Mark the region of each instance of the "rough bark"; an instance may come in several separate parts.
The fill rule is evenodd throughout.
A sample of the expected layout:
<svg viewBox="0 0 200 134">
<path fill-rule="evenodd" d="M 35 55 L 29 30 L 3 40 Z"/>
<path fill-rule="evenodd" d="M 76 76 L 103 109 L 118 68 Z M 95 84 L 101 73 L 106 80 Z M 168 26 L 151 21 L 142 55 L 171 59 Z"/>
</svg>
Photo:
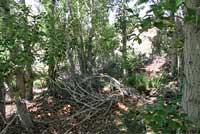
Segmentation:
<svg viewBox="0 0 200 134">
<path fill-rule="evenodd" d="M 20 100 L 17 100 L 16 102 L 17 112 L 20 118 L 20 120 L 22 124 L 24 127 L 25 128 L 30 131 L 34 128 L 34 126 L 29 113 L 28 112 L 27 107 L 26 109 L 26 104 Z"/>
<path fill-rule="evenodd" d="M 34 82 L 33 71 L 31 65 L 27 65 L 27 74 L 26 89 L 26 99 L 30 101 L 32 100 L 34 96 L 33 95 L 33 80 Z"/>
<path fill-rule="evenodd" d="M 184 68 L 183 70 L 184 65 L 183 62 L 184 64 L 183 60 L 184 60 L 183 51 L 182 47 L 179 51 L 178 49 L 177 62 L 177 69 L 179 78 L 182 79 L 183 78 L 183 74 Z M 183 24 L 180 19 L 177 18 L 176 23 L 176 33 L 178 38 L 180 38 L 184 39 L 184 37 Z M 182 45 L 184 45 L 183 43 Z"/>
<path fill-rule="evenodd" d="M 49 68 L 48 72 L 49 76 L 53 81 L 55 78 L 55 73 L 56 75 L 55 71 L 56 73 L 55 68 L 56 68 L 55 61 L 56 63 L 54 56 L 55 55 L 51 55 L 50 54 L 51 58 L 50 57 L 51 61 L 49 65 Z M 55 17 L 55 12 L 56 0 L 51 0 L 51 11 L 53 20 L 52 21 L 51 28 L 52 26 L 52 31 L 51 36 L 54 37 L 55 33 L 56 35 L 55 30 L 55 19 L 54 21 Z M 53 45 L 55 45 L 53 41 L 52 42 L 51 41 L 52 45 L 49 51 L 52 52 L 50 51 L 55 51 L 53 49 Z"/>
<path fill-rule="evenodd" d="M 87 47 L 88 45 L 87 49 L 88 47 L 87 56 L 88 62 L 87 60 L 88 63 L 87 68 L 87 72 L 88 74 L 92 74 L 92 71 L 94 70 L 92 70 L 95 65 L 94 59 L 93 46 L 93 39 L 94 35 L 93 30 L 93 23 L 92 25 L 92 29 L 91 27 L 90 32 Z"/>
<path fill-rule="evenodd" d="M 80 47 L 78 49 L 78 54 L 79 62 L 80 66 L 81 74 L 84 75 L 87 73 L 87 64 L 85 63 L 87 63 L 86 59 L 85 50 L 85 46 L 83 36 L 82 26 L 80 20 L 79 21 L 79 33 Z M 80 12 L 80 8 L 78 8 L 78 12 Z"/>
<path fill-rule="evenodd" d="M 34 59 L 33 61 L 34 57 L 33 54 L 31 50 L 32 50 L 31 42 L 30 40 L 26 38 L 24 44 L 25 51 L 28 57 L 28 62 L 25 69 L 26 73 L 25 73 L 26 75 L 25 80 L 26 84 L 25 82 L 26 86 L 26 99 L 30 101 L 31 100 L 33 99 L 33 80 L 34 82 L 33 74 L 32 65 L 34 61 Z M 25 0 L 21 0 L 21 2 L 25 7 L 26 5 Z M 25 21 L 28 26 L 29 21 L 28 23 L 28 19 L 27 16 Z"/>
<path fill-rule="evenodd" d="M 55 31 L 55 6 L 56 2 L 55 0 L 51 0 L 51 13 L 53 20 L 51 22 L 51 30 L 52 28 L 51 34 L 52 40 L 51 38 L 51 43 L 48 49 L 49 55 L 48 53 L 49 58 L 48 65 L 48 75 L 49 79 L 47 81 L 47 85 L 49 90 L 53 93 L 53 92 L 52 89 L 53 91 L 51 80 L 55 80 L 56 76 L 56 65 L 55 56 L 51 52 L 55 51 L 53 50 L 55 43 L 54 45 L 54 41 L 52 41 L 55 34 L 56 34 Z"/>
<path fill-rule="evenodd" d="M 0 126 L 3 126 L 4 125 L 5 113 L 5 90 L 4 85 L 2 80 L 0 80 Z"/>
<path fill-rule="evenodd" d="M 82 48 L 79 49 L 78 47 L 77 53 L 78 51 L 78 56 L 80 67 L 81 74 L 84 76 L 87 72 L 87 67 L 85 63 L 86 63 L 84 52 Z"/>
<path fill-rule="evenodd" d="M 121 26 L 122 24 L 122 45 L 123 45 L 122 49 L 122 53 L 123 63 L 126 64 L 126 60 L 127 50 L 127 26 L 126 22 L 127 24 L 126 19 L 126 8 L 125 1 L 123 1 L 122 6 L 123 7 L 122 12 L 122 21 L 123 19 Z M 127 73 L 127 69 L 126 65 L 124 65 L 123 72 L 123 77 L 125 78 L 126 77 L 128 72 Z"/>
<path fill-rule="evenodd" d="M 185 80 L 185 84 L 183 94 L 183 100 L 182 100 L 184 111 L 188 114 L 189 118 L 199 124 L 200 120 L 200 72 L 200 24 L 192 21 L 187 21 L 189 22 L 185 22 L 185 37 L 184 56 L 184 68 Z M 200 1 L 198 0 L 186 0 L 186 7 L 192 9 L 197 10 L 200 5 Z"/>
<path fill-rule="evenodd" d="M 89 30 L 89 35 L 88 40 L 86 46 L 87 44 L 87 74 L 89 74 L 89 75 L 93 73 L 93 69 L 96 65 L 95 64 L 94 49 L 94 46 L 93 39 L 95 35 L 95 29 L 96 31 L 95 23 L 95 19 L 96 13 L 95 8 L 95 4 L 94 0 L 91 0 L 90 3 L 91 8 L 90 6 L 91 14 L 90 13 L 91 20 L 91 28 Z"/>
<path fill-rule="evenodd" d="M 171 67 L 173 75 L 176 76 L 178 73 L 179 77 L 181 72 L 181 68 L 183 57 L 183 50 L 180 48 L 182 47 L 181 44 L 179 44 L 182 39 L 184 39 L 183 30 L 183 25 L 180 19 L 175 17 L 175 16 L 176 15 L 172 14 L 172 18 L 174 18 L 174 22 L 176 26 L 175 32 L 174 33 L 172 37 L 172 42 L 170 43 L 174 46 L 169 50 L 170 54 L 171 62 Z"/>
<path fill-rule="evenodd" d="M 77 39 L 76 37 L 71 40 L 70 37 L 69 33 L 71 32 L 70 29 L 71 31 L 70 27 L 71 28 L 70 26 L 72 25 L 72 31 L 74 35 L 76 35 L 76 31 L 74 31 L 74 28 L 78 28 L 77 27 L 75 22 L 72 24 L 69 23 L 74 19 L 73 13 L 72 2 L 71 0 L 66 0 L 65 2 L 66 6 L 65 10 L 66 14 L 65 23 L 65 29 L 66 39 L 66 43 L 68 47 L 67 51 L 66 49 L 67 53 L 67 54 L 70 66 L 70 72 L 72 76 L 73 77 L 74 77 L 76 73 L 75 70 L 74 52 L 74 46 L 78 45 L 77 44 Z M 71 41 L 71 42 L 69 41 L 70 39 Z"/>
<path fill-rule="evenodd" d="M 25 98 L 26 96 L 26 88 L 25 83 L 24 72 L 22 68 L 18 68 L 16 71 L 16 89 L 20 92 L 21 98 Z"/>
<path fill-rule="evenodd" d="M 75 75 L 75 69 L 74 56 L 73 57 L 74 54 L 72 49 L 69 49 L 68 52 L 67 52 L 70 65 L 70 71 L 72 75 L 73 78 Z"/>
<path fill-rule="evenodd" d="M 4 77 L 4 72 L 0 72 L 0 126 L 2 126 L 4 125 L 5 109 L 5 90 L 6 92 L 4 85 L 4 80 L 3 75 Z M 6 23 L 7 19 L 9 19 L 10 10 L 9 6 L 9 2 L 6 0 L 1 0 L 0 3 L 2 9 L 4 9 L 0 11 L 4 11 L 0 13 L 1 16 L 2 14 L 1 18 L 3 15 L 3 19 L 5 22 L 3 23 Z M 0 128 L 1 131 L 1 127 Z"/>
</svg>

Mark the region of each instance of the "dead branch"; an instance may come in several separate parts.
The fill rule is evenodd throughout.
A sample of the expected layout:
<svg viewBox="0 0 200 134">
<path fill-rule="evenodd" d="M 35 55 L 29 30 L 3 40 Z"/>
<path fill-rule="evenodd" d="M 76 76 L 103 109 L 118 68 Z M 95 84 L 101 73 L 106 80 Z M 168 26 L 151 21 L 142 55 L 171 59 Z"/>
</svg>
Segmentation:
<svg viewBox="0 0 200 134">
<path fill-rule="evenodd" d="M 6 126 L 0 133 L 1 134 L 6 134 L 7 130 L 12 124 L 17 117 L 17 114 L 15 114 L 15 115 L 9 123 L 8 122 Z"/>
<path fill-rule="evenodd" d="M 92 133 L 96 133 L 96 131 L 99 131 L 105 129 L 108 125 L 105 124 L 108 122 L 112 122 L 112 117 L 114 110 L 115 105 L 123 99 L 125 90 L 124 86 L 117 80 L 109 75 L 101 74 L 100 75 L 92 76 L 87 77 L 81 80 L 66 80 L 54 80 L 56 81 L 51 80 L 52 84 L 53 84 L 56 91 L 64 92 L 67 96 L 66 100 L 70 102 L 75 105 L 75 109 L 71 115 L 67 117 L 57 120 L 69 124 L 69 126 L 72 126 L 64 133 L 70 133 L 74 131 L 75 130 L 80 130 L 81 132 L 88 133 L 88 132 Z M 111 89 L 106 92 L 103 92 L 103 88 L 101 85 L 102 80 L 105 85 L 110 85 Z M 54 121 L 56 120 L 48 122 L 48 123 L 52 122 L 56 122 Z M 98 127 L 99 129 L 95 128 Z"/>
</svg>

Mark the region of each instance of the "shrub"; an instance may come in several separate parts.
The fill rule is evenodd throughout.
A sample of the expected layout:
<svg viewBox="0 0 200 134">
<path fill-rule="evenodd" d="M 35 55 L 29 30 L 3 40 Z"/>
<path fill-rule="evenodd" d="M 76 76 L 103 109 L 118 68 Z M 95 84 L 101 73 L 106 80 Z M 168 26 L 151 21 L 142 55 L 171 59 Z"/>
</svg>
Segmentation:
<svg viewBox="0 0 200 134">
<path fill-rule="evenodd" d="M 41 89 L 42 88 L 46 87 L 46 83 L 45 80 L 41 79 L 38 79 L 34 81 L 33 86 L 35 88 Z"/>
<path fill-rule="evenodd" d="M 139 111 L 134 108 L 131 108 L 133 109 L 129 109 L 131 110 L 127 113 L 122 114 L 121 118 L 122 124 L 121 123 L 121 128 L 125 129 L 127 134 L 140 134 L 145 133 L 145 126 L 143 122 L 142 116 L 140 115 L 140 111 Z"/>
<path fill-rule="evenodd" d="M 181 113 L 180 99 L 181 97 L 179 96 L 173 97 L 173 100 L 164 100 L 166 99 L 162 96 L 159 96 L 158 101 L 156 104 L 147 106 L 143 109 L 144 119 L 145 124 L 152 129 L 152 131 L 156 132 L 156 133 L 160 132 L 161 133 L 176 133 L 178 129 L 180 132 L 185 133 L 187 129 L 191 123 L 187 118 L 186 113 L 185 115 L 182 111 Z"/>
<path fill-rule="evenodd" d="M 149 87 L 151 88 L 155 88 L 160 89 L 161 87 L 169 82 L 169 78 L 167 77 L 169 77 L 167 73 L 161 73 L 161 75 L 157 76 L 152 76 L 152 78 L 150 78 L 149 83 Z"/>
<path fill-rule="evenodd" d="M 148 87 L 149 83 L 149 79 L 148 78 L 145 74 L 141 73 L 143 74 L 137 73 L 135 73 L 135 74 L 131 76 L 126 79 L 126 84 L 130 86 L 132 86 L 139 90 L 144 90 Z"/>
</svg>

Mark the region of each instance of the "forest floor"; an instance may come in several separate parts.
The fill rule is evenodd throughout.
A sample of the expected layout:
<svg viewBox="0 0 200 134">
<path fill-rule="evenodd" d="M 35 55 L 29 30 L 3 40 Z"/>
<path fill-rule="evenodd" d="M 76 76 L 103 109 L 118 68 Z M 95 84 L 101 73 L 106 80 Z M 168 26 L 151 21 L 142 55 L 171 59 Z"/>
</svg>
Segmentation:
<svg viewBox="0 0 200 134">
<path fill-rule="evenodd" d="M 47 89 L 45 88 L 41 88 L 43 89 L 34 89 L 34 93 L 35 95 L 34 100 L 30 102 L 26 101 L 27 107 L 34 122 L 35 127 L 33 133 L 36 134 L 62 134 L 66 132 L 70 134 L 81 134 L 80 130 L 69 131 L 68 132 L 69 128 L 73 128 L 76 127 L 78 121 L 75 121 L 74 125 L 72 123 L 69 125 L 66 120 L 67 118 L 71 116 L 73 112 L 76 108 L 66 100 L 62 94 L 57 95 L 58 97 L 57 98 L 50 95 L 49 94 Z M 123 112 L 127 112 L 130 104 L 135 107 L 141 106 L 145 104 L 143 103 L 153 104 L 156 100 L 160 92 L 158 89 L 154 88 L 152 89 L 148 89 L 149 91 L 150 92 L 146 93 L 140 95 L 145 98 L 145 102 L 136 97 L 137 98 L 131 98 L 131 104 L 130 102 L 130 98 L 127 98 L 128 102 L 125 100 L 117 102 L 114 108 L 113 107 L 114 111 L 111 112 L 115 114 L 115 125 L 120 124 L 120 118 L 118 118 L 122 111 Z M 148 62 L 142 70 L 145 70 L 145 73 L 149 75 L 150 77 L 153 75 L 159 75 L 162 73 L 163 69 L 169 68 L 169 63 L 168 59 L 162 56 L 154 56 L 150 62 Z M 8 129 L 9 134 L 27 133 L 27 131 L 23 129 L 23 128 L 16 120 L 15 124 Z M 16 107 L 14 103 L 11 103 L 6 105 L 6 115 L 8 119 L 11 116 L 12 119 L 12 114 L 16 112 Z M 171 81 L 164 87 L 167 89 L 176 89 L 177 87 L 177 82 L 175 81 Z M 120 134 L 123 133 L 123 130 L 120 130 L 116 128 L 113 128 L 112 132 L 105 132 L 109 134 L 118 133 Z M 8 95 L 7 97 L 7 101 L 11 101 Z"/>
<path fill-rule="evenodd" d="M 81 100 L 83 99 L 77 100 L 73 95 L 71 101 L 69 98 L 69 93 L 66 97 L 64 92 L 60 92 L 52 95 L 47 88 L 38 88 L 34 87 L 33 91 L 34 95 L 33 101 L 29 101 L 25 100 L 26 105 L 30 115 L 33 120 L 34 128 L 31 133 L 36 134 L 94 134 L 98 133 L 92 129 L 97 129 L 99 134 L 129 134 L 125 129 L 120 127 L 123 121 L 122 121 L 121 117 L 124 113 L 128 113 L 132 108 L 136 109 L 145 105 L 146 104 L 154 104 L 157 100 L 157 98 L 161 93 L 160 87 L 142 87 L 143 89 L 135 90 L 135 87 L 126 86 L 122 88 L 127 88 L 134 92 L 132 96 L 115 97 L 111 96 L 113 95 L 108 87 L 102 89 L 102 91 L 93 92 L 91 93 L 93 96 L 89 95 L 90 99 L 88 102 Z M 154 38 L 156 29 L 152 29 L 142 35 L 143 41 L 140 45 L 136 43 L 133 47 L 137 55 L 144 55 L 147 59 L 143 65 L 138 71 L 143 73 L 148 76 L 148 79 L 156 78 L 161 76 L 164 71 L 170 73 L 170 62 L 166 56 L 156 55 L 151 56 L 152 50 L 152 44 L 150 38 Z M 8 94 L 6 94 L 6 115 L 8 122 L 12 120 L 17 110 L 14 102 Z M 28 131 L 24 129 L 20 123 L 19 119 L 15 119 L 14 123 L 6 130 L 7 134 L 29 134 L 30 130 Z M 177 82 L 175 79 L 170 79 L 172 80 L 161 87 L 166 90 L 177 89 Z M 91 105 L 95 107 L 94 111 L 92 107 L 87 105 Z M 155 84 L 160 84 L 158 80 Z M 119 82 L 114 80 L 115 84 Z M 90 102 L 94 101 L 94 104 Z M 108 99 L 108 101 L 104 100 Z M 96 109 L 100 109 L 99 111 Z"/>
</svg>

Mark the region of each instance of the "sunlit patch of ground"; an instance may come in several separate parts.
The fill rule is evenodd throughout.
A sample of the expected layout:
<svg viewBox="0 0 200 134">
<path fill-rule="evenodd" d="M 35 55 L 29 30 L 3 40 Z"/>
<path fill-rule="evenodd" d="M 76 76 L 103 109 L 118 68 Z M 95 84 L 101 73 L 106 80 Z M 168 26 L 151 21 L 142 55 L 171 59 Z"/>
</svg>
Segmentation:
<svg viewBox="0 0 200 134">
<path fill-rule="evenodd" d="M 6 94 L 6 105 L 5 109 L 6 113 L 6 118 L 8 118 L 15 113 L 16 113 L 17 109 L 16 111 L 16 106 L 13 100 L 9 94 Z M 38 89 L 34 88 L 33 91 L 34 95 L 35 94 L 34 98 L 38 97 L 39 95 L 45 91 L 47 91 L 47 88 Z M 33 102 L 25 101 L 28 107 L 31 105 L 32 105 Z"/>
<path fill-rule="evenodd" d="M 167 62 L 167 58 L 163 56 L 155 56 L 152 61 L 151 63 L 146 65 L 145 68 L 144 68 L 147 73 L 158 73 L 162 71 L 163 67 Z"/>
</svg>

